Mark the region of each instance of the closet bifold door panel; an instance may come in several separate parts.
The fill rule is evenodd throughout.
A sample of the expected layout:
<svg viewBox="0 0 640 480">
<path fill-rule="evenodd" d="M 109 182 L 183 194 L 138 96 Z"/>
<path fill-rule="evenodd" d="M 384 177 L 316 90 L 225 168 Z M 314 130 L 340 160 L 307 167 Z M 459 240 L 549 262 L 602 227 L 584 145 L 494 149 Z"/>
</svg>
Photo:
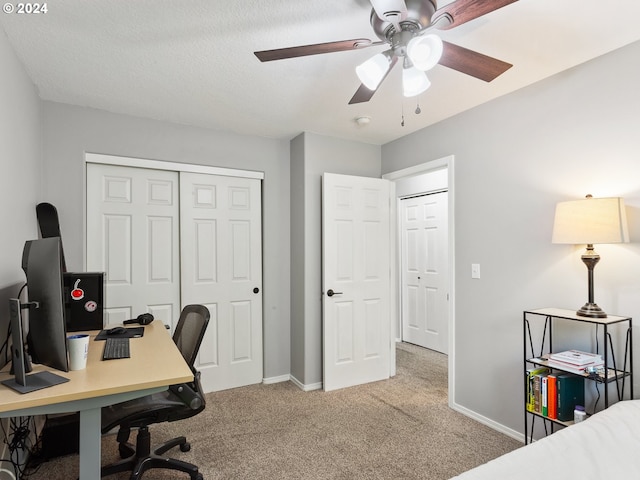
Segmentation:
<svg viewBox="0 0 640 480">
<path fill-rule="evenodd" d="M 201 348 L 197 364 L 202 376 L 201 380 L 205 391 L 220 390 L 262 382 L 263 378 L 261 221 L 261 181 L 256 179 L 183 173 L 180 177 L 182 289 L 183 304 L 196 303 L 207 305 L 212 315 Z"/>
<path fill-rule="evenodd" d="M 207 393 L 261 382 L 263 377 L 261 218 L 261 183 L 259 179 L 93 163 L 87 163 L 86 236 L 87 271 L 105 272 L 105 324 L 116 324 L 147 311 L 173 329 L 183 306 L 193 303 L 207 305 L 211 318 L 197 361 L 203 387 Z"/>
<path fill-rule="evenodd" d="M 180 293 L 179 238 L 179 172 L 87 163 L 86 269 L 90 272 L 105 272 L 105 296 L 104 325 L 117 324 L 149 311 L 156 318 L 173 327 L 181 311 Z"/>
</svg>

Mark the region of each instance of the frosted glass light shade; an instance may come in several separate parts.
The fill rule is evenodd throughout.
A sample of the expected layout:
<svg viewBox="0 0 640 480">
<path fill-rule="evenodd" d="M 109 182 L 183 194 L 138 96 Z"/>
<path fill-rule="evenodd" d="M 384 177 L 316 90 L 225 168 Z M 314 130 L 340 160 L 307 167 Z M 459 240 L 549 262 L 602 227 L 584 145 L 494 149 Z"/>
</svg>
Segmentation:
<svg viewBox="0 0 640 480">
<path fill-rule="evenodd" d="M 420 70 L 426 71 L 434 67 L 439 61 L 443 52 L 443 42 L 437 35 L 429 34 L 431 35 L 417 36 L 410 40 L 407 46 L 407 54 L 414 66 Z"/>
<path fill-rule="evenodd" d="M 424 72 L 414 67 L 403 68 L 403 93 L 405 97 L 412 97 L 421 94 L 429 88 L 431 84 Z"/>
<path fill-rule="evenodd" d="M 628 242 L 629 240 L 624 200 L 617 197 L 609 198 L 588 198 L 579 200 L 562 202 L 558 203 L 556 207 L 552 239 L 552 243 L 563 244 L 603 244 Z"/>
<path fill-rule="evenodd" d="M 390 67 L 390 57 L 381 52 L 356 67 L 356 73 L 360 81 L 370 90 L 375 90 L 383 79 Z"/>
</svg>

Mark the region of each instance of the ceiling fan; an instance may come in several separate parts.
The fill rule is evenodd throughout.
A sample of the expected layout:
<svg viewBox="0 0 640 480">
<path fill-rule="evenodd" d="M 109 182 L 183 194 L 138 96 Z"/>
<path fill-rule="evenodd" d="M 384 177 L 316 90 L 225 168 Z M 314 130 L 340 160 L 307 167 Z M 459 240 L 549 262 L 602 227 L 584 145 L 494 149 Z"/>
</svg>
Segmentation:
<svg viewBox="0 0 640 480">
<path fill-rule="evenodd" d="M 493 80 L 510 68 L 511 64 L 442 40 L 432 31 L 450 29 L 510 4 L 518 0 L 457 0 L 439 9 L 435 0 L 370 0 L 372 7 L 370 22 L 380 42 L 362 38 L 253 52 L 261 62 L 358 49 L 387 44 L 389 48 L 356 67 L 356 73 L 362 83 L 348 104 L 367 102 L 372 98 L 379 86 L 397 62 L 402 58 L 403 72 L 403 90 L 406 97 L 414 96 L 426 90 L 430 84 L 425 72 L 437 64 L 445 66 L 488 82 Z"/>
</svg>

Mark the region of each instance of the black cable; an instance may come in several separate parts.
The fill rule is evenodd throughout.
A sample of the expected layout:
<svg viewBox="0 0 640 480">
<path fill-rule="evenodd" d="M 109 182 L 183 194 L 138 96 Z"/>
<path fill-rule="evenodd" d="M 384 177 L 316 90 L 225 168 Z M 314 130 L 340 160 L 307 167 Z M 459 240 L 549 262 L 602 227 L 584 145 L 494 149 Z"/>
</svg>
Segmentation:
<svg viewBox="0 0 640 480">
<path fill-rule="evenodd" d="M 9 443 L 9 447 L 11 462 L 17 475 L 17 478 L 22 478 L 24 471 L 24 465 L 21 464 L 20 453 L 28 450 L 27 443 L 30 432 L 28 428 L 30 417 L 19 417 L 17 419 L 12 417 L 11 422 L 12 426 L 11 439 Z"/>
<path fill-rule="evenodd" d="M 37 435 L 35 444 L 29 449 L 29 461 L 25 467 L 25 471 L 23 475 L 23 479 L 27 479 L 31 475 L 37 473 L 40 469 L 42 465 L 46 463 L 46 459 L 43 453 L 43 439 L 42 435 Z M 49 417 L 45 415 L 44 417 L 46 425 L 46 422 Z"/>
<path fill-rule="evenodd" d="M 600 400 L 601 396 L 598 384 L 599 376 L 598 374 L 589 374 L 589 379 L 593 380 L 593 383 L 597 392 L 597 396 L 593 406 L 593 413 L 589 414 L 590 415 L 594 415 L 597 411 L 597 406 Z M 585 409 L 586 411 L 586 406 Z"/>
<path fill-rule="evenodd" d="M 597 396 L 596 400 L 594 404 L 594 414 L 595 414 L 597 410 L 597 406 L 600 399 L 600 392 L 599 387 L 597 382 L 595 382 L 596 392 L 597 390 Z M 606 382 L 606 379 L 605 380 Z"/>
<path fill-rule="evenodd" d="M 16 474 L 16 478 L 20 478 L 19 474 L 20 468 L 17 464 L 15 458 L 14 459 L 15 451 L 13 448 L 14 442 L 14 436 L 12 433 L 8 433 L 5 428 L 4 423 L 0 422 L 2 429 L 4 442 L 9 448 L 9 457 L 2 460 L 5 462 L 11 463 L 14 474 Z M 10 427 L 9 432 L 13 432 L 15 424 L 15 418 L 10 418 L 9 423 Z"/>
<path fill-rule="evenodd" d="M 3 343 L 0 347 L 0 354 L 1 356 L 4 349 L 4 364 L 7 364 L 11 358 L 10 351 L 8 346 L 9 344 L 9 340 L 11 336 L 11 322 L 8 322 L 7 327 L 6 335 L 5 339 Z M 27 285 L 25 282 L 20 289 L 18 293 L 18 298 L 20 298 L 24 289 Z"/>
<path fill-rule="evenodd" d="M 19 458 L 17 453 L 15 449 L 16 442 L 19 438 L 13 433 L 18 431 L 19 427 L 16 425 L 16 421 L 22 419 L 11 418 L 9 422 L 9 432 L 6 431 L 3 424 L 4 440 L 9 449 L 9 455 L 8 462 L 10 462 L 13 468 L 14 473 L 16 474 L 16 478 L 20 478 L 20 473 L 21 469 L 19 463 Z"/>
<path fill-rule="evenodd" d="M 4 351 L 4 365 L 6 365 L 9 361 L 9 350 L 8 346 L 9 342 L 9 339 L 11 335 L 11 322 L 8 322 L 7 327 L 5 340 L 0 348 L 0 354 L 1 356 L 3 349 Z"/>
<path fill-rule="evenodd" d="M 5 460 L 10 462 L 16 475 L 16 478 L 23 479 L 27 478 L 28 474 L 28 465 L 21 462 L 21 454 L 23 459 L 28 460 L 36 450 L 40 442 L 37 438 L 35 444 L 31 441 L 30 437 L 35 436 L 35 421 L 34 417 L 29 416 L 27 417 L 14 417 L 10 419 L 10 429 L 8 435 L 3 424 L 2 429 L 4 434 L 5 442 L 9 448 L 9 458 Z M 35 469 L 29 468 L 30 474 L 35 473 L 40 465 L 37 465 Z"/>
<path fill-rule="evenodd" d="M 597 380 L 598 376 L 596 374 L 593 379 L 595 380 L 594 383 L 597 392 L 597 396 L 593 409 L 593 414 L 595 414 L 597 410 L 597 406 L 600 399 L 600 391 L 599 389 Z M 596 326 L 595 338 L 596 344 L 596 354 L 599 354 L 599 350 L 598 329 L 599 325 L 597 323 Z M 604 381 L 607 381 L 608 373 L 609 372 L 605 372 L 604 375 Z M 606 343 L 606 338 L 605 341 Z"/>
</svg>

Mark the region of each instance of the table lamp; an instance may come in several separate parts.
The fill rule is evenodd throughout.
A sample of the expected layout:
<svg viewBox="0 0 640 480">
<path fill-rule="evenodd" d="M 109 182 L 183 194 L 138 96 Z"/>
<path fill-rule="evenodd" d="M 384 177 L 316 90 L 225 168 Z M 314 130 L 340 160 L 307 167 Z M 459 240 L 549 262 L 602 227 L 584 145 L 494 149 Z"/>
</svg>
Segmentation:
<svg viewBox="0 0 640 480">
<path fill-rule="evenodd" d="M 595 318 L 604 318 L 608 315 L 594 302 L 593 269 L 600 259 L 593 246 L 595 244 L 621 243 L 629 241 L 625 209 L 623 199 L 618 197 L 604 198 L 594 198 L 588 194 L 585 199 L 558 203 L 556 207 L 552 239 L 553 244 L 586 244 L 586 251 L 581 257 L 588 270 L 588 302 L 575 313 L 580 316 Z"/>
</svg>

